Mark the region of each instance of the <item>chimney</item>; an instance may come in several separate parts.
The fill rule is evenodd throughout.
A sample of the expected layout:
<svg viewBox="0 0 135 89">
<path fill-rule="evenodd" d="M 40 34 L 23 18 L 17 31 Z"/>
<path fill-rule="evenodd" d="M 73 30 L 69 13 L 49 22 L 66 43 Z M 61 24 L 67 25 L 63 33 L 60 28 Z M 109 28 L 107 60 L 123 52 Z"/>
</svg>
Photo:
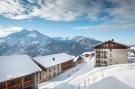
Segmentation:
<svg viewBox="0 0 135 89">
<path fill-rule="evenodd" d="M 55 58 L 53 56 L 52 60 L 55 61 Z"/>
<path fill-rule="evenodd" d="M 114 39 L 111 40 L 114 41 Z"/>
</svg>

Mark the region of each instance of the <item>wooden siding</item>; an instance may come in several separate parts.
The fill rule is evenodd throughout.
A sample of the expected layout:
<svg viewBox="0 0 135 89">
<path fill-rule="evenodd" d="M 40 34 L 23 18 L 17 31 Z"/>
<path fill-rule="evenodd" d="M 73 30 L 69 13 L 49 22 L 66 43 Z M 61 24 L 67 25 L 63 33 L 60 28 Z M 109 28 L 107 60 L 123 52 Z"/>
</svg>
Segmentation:
<svg viewBox="0 0 135 89">
<path fill-rule="evenodd" d="M 113 50 L 107 49 L 96 49 L 95 51 L 96 53 L 95 58 L 96 56 L 96 60 L 95 63 L 96 61 L 96 66 L 104 66 L 118 64 L 128 63 L 128 56 L 127 49 L 111 49 Z"/>
<path fill-rule="evenodd" d="M 73 60 L 72 60 L 65 62 L 61 64 L 62 71 L 66 70 L 72 67 L 73 67 Z"/>
<path fill-rule="evenodd" d="M 96 51 L 96 58 L 105 59 L 107 59 L 107 55 L 106 57 L 107 51 Z"/>
<path fill-rule="evenodd" d="M 107 66 L 107 51 L 103 50 L 98 51 L 100 50 L 96 50 L 96 66 Z"/>
<path fill-rule="evenodd" d="M 94 47 L 97 49 L 127 49 L 129 47 L 119 43 L 117 43 L 113 41 L 107 41 L 103 43 Z"/>
<path fill-rule="evenodd" d="M 33 75 L 28 75 L 26 76 L 17 78 L 10 80 L 2 82 L 0 82 L 0 89 L 32 89 L 33 83 L 34 82 L 33 79 Z"/>
<path fill-rule="evenodd" d="M 77 60 L 78 65 L 79 64 L 83 62 L 83 58 L 79 56 Z"/>
<path fill-rule="evenodd" d="M 96 60 L 96 66 L 107 66 L 107 61 L 106 60 L 102 60 L 98 59 L 100 60 Z"/>
<path fill-rule="evenodd" d="M 77 64 L 81 64 L 84 60 L 81 56 L 79 56 L 75 63 L 77 66 Z"/>
</svg>

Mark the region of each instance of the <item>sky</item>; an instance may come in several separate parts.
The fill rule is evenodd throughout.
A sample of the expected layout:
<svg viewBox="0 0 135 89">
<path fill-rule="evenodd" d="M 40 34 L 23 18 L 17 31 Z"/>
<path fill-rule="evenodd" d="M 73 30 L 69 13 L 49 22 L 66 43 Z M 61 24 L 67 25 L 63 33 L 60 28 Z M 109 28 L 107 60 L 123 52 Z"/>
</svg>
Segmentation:
<svg viewBox="0 0 135 89">
<path fill-rule="evenodd" d="M 44 34 L 45 35 L 52 37 L 67 37 L 71 38 L 75 36 L 82 36 L 94 38 L 103 41 L 113 39 L 119 42 L 126 43 L 128 44 L 135 43 L 135 0 L 0 0 L 0 37 L 5 36 L 14 32 L 15 32 L 19 31 L 23 29 L 32 30 L 36 30 Z"/>
</svg>

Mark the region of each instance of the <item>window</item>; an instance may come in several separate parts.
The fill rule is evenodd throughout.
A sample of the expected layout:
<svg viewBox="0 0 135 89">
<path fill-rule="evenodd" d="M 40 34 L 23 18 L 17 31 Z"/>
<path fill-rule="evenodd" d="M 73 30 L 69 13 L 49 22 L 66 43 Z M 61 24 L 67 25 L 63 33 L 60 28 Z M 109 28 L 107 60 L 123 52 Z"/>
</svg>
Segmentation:
<svg viewBox="0 0 135 89">
<path fill-rule="evenodd" d="M 113 45 L 114 44 L 110 44 L 110 53 L 112 51 Z"/>
<path fill-rule="evenodd" d="M 54 69 L 55 71 L 55 66 Z"/>
<path fill-rule="evenodd" d="M 100 54 L 98 54 L 97 53 L 96 58 L 100 58 Z"/>
<path fill-rule="evenodd" d="M 107 49 L 108 48 L 108 44 L 106 44 Z"/>
<path fill-rule="evenodd" d="M 49 78 L 51 78 L 51 75 L 49 73 Z"/>
<path fill-rule="evenodd" d="M 49 67 L 49 72 L 51 72 L 51 69 Z"/>
<path fill-rule="evenodd" d="M 41 75 L 42 77 L 42 72 L 40 72 L 40 81 L 42 78 Z"/>
<path fill-rule="evenodd" d="M 110 57 L 112 57 L 112 54 L 110 54 Z"/>
<path fill-rule="evenodd" d="M 54 73 L 54 77 L 56 75 L 55 71 Z"/>
<path fill-rule="evenodd" d="M 112 59 L 110 59 L 110 62 L 112 62 Z"/>
<path fill-rule="evenodd" d="M 110 65 L 112 65 L 112 59 L 110 59 Z"/>
<path fill-rule="evenodd" d="M 113 44 L 111 44 L 111 47 L 113 47 Z"/>
<path fill-rule="evenodd" d="M 105 53 L 104 55 L 104 59 L 107 59 L 107 57 Z"/>
<path fill-rule="evenodd" d="M 6 87 L 6 82 L 2 82 L 1 84 L 0 82 L 0 89 L 5 89 Z"/>
<path fill-rule="evenodd" d="M 110 48 L 110 52 L 112 52 L 112 48 Z"/>
</svg>

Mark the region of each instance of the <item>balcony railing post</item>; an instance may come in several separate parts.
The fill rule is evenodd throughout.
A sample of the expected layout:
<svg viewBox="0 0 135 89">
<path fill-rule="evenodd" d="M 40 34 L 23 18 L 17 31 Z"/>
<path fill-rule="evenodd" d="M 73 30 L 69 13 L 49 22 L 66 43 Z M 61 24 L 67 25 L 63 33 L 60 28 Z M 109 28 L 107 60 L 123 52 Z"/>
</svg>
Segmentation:
<svg viewBox="0 0 135 89">
<path fill-rule="evenodd" d="M 24 77 L 22 77 L 21 80 L 22 85 L 22 89 L 24 89 Z"/>
</svg>

